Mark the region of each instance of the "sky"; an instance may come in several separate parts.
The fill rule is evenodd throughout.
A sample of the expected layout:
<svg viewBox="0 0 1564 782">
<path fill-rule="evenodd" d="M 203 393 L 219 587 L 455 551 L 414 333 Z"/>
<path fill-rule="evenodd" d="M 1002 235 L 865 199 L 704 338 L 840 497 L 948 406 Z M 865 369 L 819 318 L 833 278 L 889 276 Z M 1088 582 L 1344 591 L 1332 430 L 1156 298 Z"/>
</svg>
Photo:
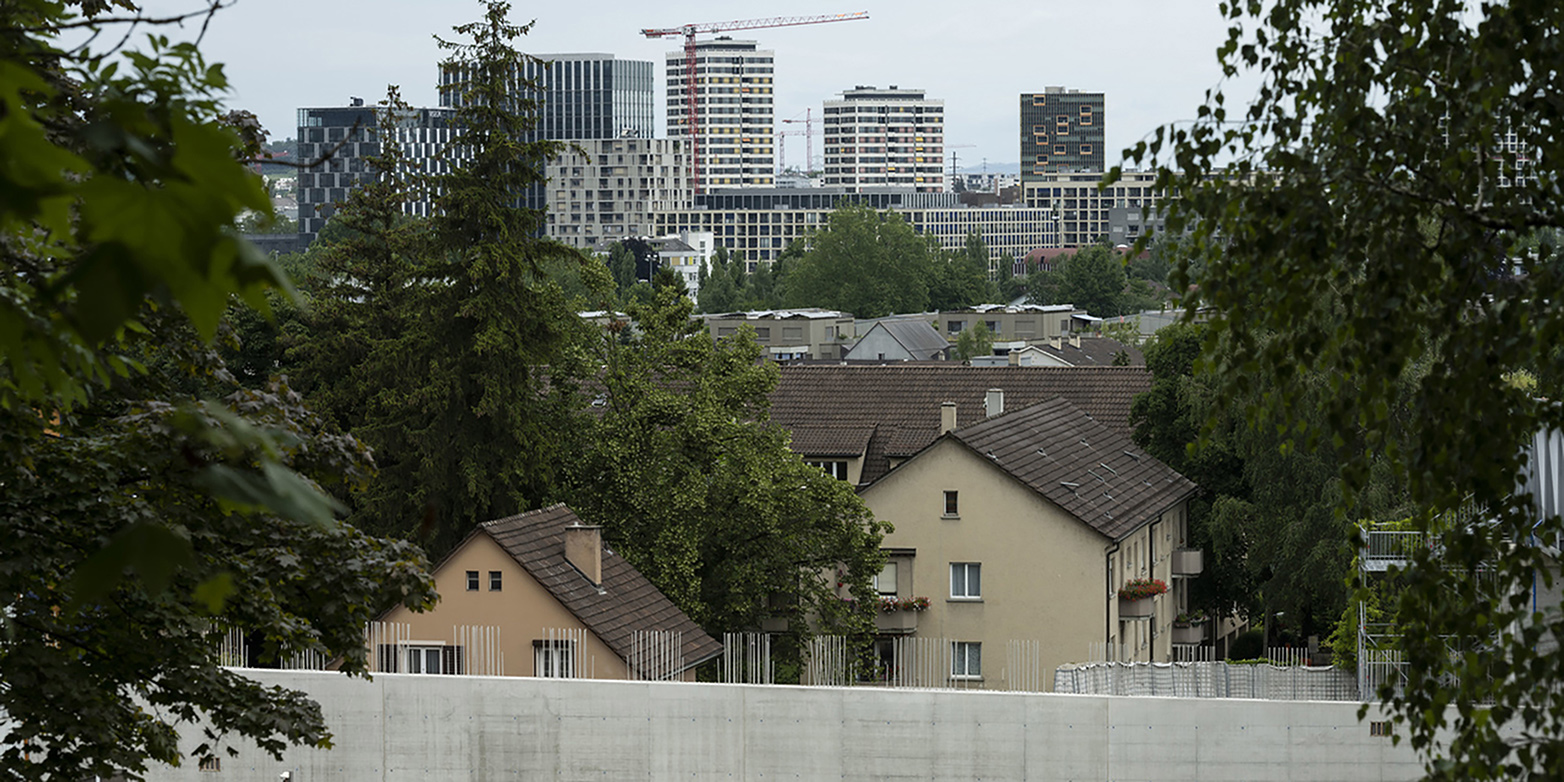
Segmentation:
<svg viewBox="0 0 1564 782">
<path fill-rule="evenodd" d="M 645 38 L 639 30 L 711 22 L 868 11 L 868 20 L 733 32 L 775 52 L 776 118 L 802 118 L 809 107 L 818 118 L 822 102 L 858 85 L 921 89 L 945 105 L 946 145 L 964 168 L 1016 163 L 1019 158 L 1019 95 L 1053 86 L 1105 93 L 1109 161 L 1163 124 L 1192 120 L 1208 89 L 1223 87 L 1215 53 L 1228 29 L 1213 0 L 1012 0 L 817 0 L 784 2 L 669 0 L 659 3 L 592 0 L 586 2 L 516 3 L 510 18 L 518 23 L 536 20 L 531 32 L 516 43 L 526 53 L 595 52 L 655 62 L 662 96 L 664 59 L 682 40 Z M 452 26 L 480 18 L 482 8 L 473 0 L 235 0 L 211 21 L 201 47 L 210 62 L 223 62 L 232 86 L 229 106 L 254 111 L 275 140 L 294 137 L 296 108 L 346 105 L 354 95 L 373 104 L 394 83 L 413 106 L 437 106 L 435 82 L 440 53 L 433 36 L 453 37 Z M 200 9 L 203 0 L 142 0 L 145 11 L 152 15 Z M 788 163 L 803 164 L 803 137 L 786 139 Z M 665 135 L 664 111 L 659 105 L 658 136 Z M 1228 85 L 1229 105 L 1235 105 L 1238 85 Z M 189 22 L 182 36 L 193 37 L 200 24 Z"/>
</svg>

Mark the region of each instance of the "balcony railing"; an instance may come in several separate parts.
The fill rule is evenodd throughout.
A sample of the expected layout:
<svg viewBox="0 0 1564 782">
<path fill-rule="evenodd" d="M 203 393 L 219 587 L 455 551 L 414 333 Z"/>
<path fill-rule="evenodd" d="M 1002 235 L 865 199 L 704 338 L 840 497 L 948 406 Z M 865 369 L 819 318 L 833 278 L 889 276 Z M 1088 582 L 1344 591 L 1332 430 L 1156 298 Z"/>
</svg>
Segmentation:
<svg viewBox="0 0 1564 782">
<path fill-rule="evenodd" d="M 1383 571 L 1393 564 L 1400 565 L 1405 563 L 1412 553 L 1429 545 L 1429 538 L 1425 533 L 1414 531 L 1369 528 L 1364 530 L 1364 544 L 1360 552 L 1361 567 L 1369 571 Z"/>
<path fill-rule="evenodd" d="M 1200 575 L 1203 571 L 1203 550 L 1192 548 L 1180 548 L 1172 551 L 1171 572 L 1173 576 L 1191 577 Z"/>
<path fill-rule="evenodd" d="M 875 623 L 877 632 L 887 634 L 910 634 L 916 631 L 918 618 L 920 611 L 910 610 L 895 610 L 893 611 L 883 611 L 876 614 Z"/>
</svg>

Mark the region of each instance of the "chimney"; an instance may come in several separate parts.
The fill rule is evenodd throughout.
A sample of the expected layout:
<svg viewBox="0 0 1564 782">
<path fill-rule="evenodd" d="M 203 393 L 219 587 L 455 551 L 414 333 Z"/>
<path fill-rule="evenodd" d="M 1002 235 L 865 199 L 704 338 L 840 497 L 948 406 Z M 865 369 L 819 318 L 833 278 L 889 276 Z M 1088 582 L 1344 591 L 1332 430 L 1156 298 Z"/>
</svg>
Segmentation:
<svg viewBox="0 0 1564 782">
<path fill-rule="evenodd" d="M 1004 412 L 1004 393 L 1002 389 L 992 388 L 987 390 L 984 404 L 986 413 L 988 417 L 994 417 Z"/>
<path fill-rule="evenodd" d="M 951 431 L 957 427 L 957 405 L 953 402 L 947 401 L 942 403 L 941 408 L 941 418 L 940 433 L 943 434 Z"/>
<path fill-rule="evenodd" d="M 1061 337 L 1056 336 L 1048 338 L 1049 345 L 1056 350 L 1061 350 L 1062 345 Z"/>
<path fill-rule="evenodd" d="M 1077 334 L 1073 334 L 1070 338 L 1070 342 L 1071 346 L 1076 348 L 1080 348 L 1081 344 L 1081 337 Z"/>
<path fill-rule="evenodd" d="M 577 523 L 565 528 L 565 557 L 568 562 L 582 573 L 595 585 L 602 585 L 602 558 L 601 527 L 594 525 L 584 525 Z"/>
</svg>

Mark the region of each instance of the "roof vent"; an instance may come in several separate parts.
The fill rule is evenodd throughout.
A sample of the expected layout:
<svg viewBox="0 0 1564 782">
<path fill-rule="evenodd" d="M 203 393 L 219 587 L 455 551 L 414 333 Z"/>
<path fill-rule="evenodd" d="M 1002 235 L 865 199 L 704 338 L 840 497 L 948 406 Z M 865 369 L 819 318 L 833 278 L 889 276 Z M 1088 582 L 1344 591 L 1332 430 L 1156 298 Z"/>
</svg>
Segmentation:
<svg viewBox="0 0 1564 782">
<path fill-rule="evenodd" d="M 1132 452 L 1124 449 L 1123 454 L 1137 461 L 1141 460 L 1140 459 L 1140 455 L 1134 452 Z"/>
<path fill-rule="evenodd" d="M 1117 471 L 1115 470 L 1104 462 L 1100 462 L 1099 465 L 1109 472 L 1116 476 L 1118 475 Z"/>
<path fill-rule="evenodd" d="M 1074 482 L 1066 481 L 1061 481 L 1060 484 L 1072 492 L 1079 488 L 1080 484 Z"/>
</svg>

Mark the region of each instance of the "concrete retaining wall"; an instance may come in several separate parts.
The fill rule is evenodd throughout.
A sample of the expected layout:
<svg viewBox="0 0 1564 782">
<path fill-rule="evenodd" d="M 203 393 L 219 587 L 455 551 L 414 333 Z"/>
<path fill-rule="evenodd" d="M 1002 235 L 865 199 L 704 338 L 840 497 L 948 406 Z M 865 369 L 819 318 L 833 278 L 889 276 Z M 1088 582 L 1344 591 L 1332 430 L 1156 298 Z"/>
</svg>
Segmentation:
<svg viewBox="0 0 1564 782">
<path fill-rule="evenodd" d="M 1148 698 L 983 692 L 661 683 L 379 674 L 372 683 L 331 673 L 247 671 L 265 683 L 303 689 L 320 701 L 336 738 L 332 751 L 294 749 L 280 763 L 246 745 L 215 774 L 186 767 L 153 769 L 152 780 L 249 780 L 274 782 L 287 770 L 295 782 L 322 780 L 844 780 L 1322 780 L 1415 780 L 1421 771 L 1410 748 L 1370 734 L 1369 725 L 1358 722 L 1355 703 Z M 195 746 L 193 729 L 183 746 Z"/>
</svg>

